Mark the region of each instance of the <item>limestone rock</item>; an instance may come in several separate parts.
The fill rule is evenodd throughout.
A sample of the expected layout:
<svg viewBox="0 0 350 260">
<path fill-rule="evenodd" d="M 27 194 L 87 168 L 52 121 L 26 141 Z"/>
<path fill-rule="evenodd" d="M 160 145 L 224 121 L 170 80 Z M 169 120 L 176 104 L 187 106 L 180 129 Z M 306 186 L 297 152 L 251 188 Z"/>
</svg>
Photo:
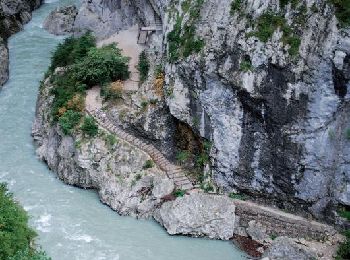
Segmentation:
<svg viewBox="0 0 350 260">
<path fill-rule="evenodd" d="M 286 237 L 279 237 L 272 243 L 271 247 L 267 250 L 266 251 L 263 256 L 263 259 L 276 260 L 310 260 L 317 259 L 317 254 L 314 252 L 309 248 L 303 245 L 297 243 L 291 239 Z"/>
<path fill-rule="evenodd" d="M 76 6 L 72 5 L 68 6 L 60 7 L 52 11 L 45 20 L 43 26 L 47 31 L 53 34 L 58 35 L 63 35 L 68 34 L 73 32 L 75 18 L 76 18 L 78 11 Z"/>
<path fill-rule="evenodd" d="M 228 240 L 232 237 L 235 226 L 235 206 L 229 198 L 225 196 L 210 195 L 197 193 L 193 193 L 169 202 L 164 203 L 155 214 L 155 219 L 166 228 L 167 232 L 172 235 L 178 234 L 196 236 L 196 237 L 205 236 L 214 239 Z"/>
</svg>

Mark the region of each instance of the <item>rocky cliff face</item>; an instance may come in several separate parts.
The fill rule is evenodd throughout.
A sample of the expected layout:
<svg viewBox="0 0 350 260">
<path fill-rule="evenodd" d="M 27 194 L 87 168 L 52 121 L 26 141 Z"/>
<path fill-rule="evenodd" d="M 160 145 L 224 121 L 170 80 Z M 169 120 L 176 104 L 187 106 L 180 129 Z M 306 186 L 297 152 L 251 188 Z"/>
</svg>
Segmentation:
<svg viewBox="0 0 350 260">
<path fill-rule="evenodd" d="M 165 36 L 175 32 L 180 23 L 182 31 L 191 26 L 196 29 L 193 36 L 185 36 L 201 39 L 204 43 L 198 54 L 186 55 L 184 51 L 176 54 L 176 59 L 165 64 L 166 76 L 166 91 L 173 93 L 166 99 L 172 116 L 189 125 L 199 135 L 213 144 L 210 154 L 213 180 L 223 190 L 244 192 L 277 204 L 284 208 L 311 212 L 315 216 L 321 218 L 330 213 L 329 208 L 334 204 L 350 205 L 349 137 L 347 133 L 350 126 L 348 113 L 349 105 L 347 92 L 350 76 L 350 31 L 338 28 L 333 8 L 324 1 L 299 1 L 297 5 L 289 4 L 283 7 L 276 1 L 242 1 L 238 9 L 230 1 L 209 0 L 196 2 L 200 7 L 191 6 L 187 12 L 184 6 L 187 1 L 180 1 L 175 5 L 179 11 L 169 11 L 166 15 Z M 173 45 L 186 49 L 185 43 L 178 44 L 168 36 L 165 42 L 170 60 L 174 54 Z M 198 18 L 191 17 L 191 9 L 199 12 Z M 266 30 L 272 30 L 271 36 L 266 37 Z M 275 29 L 271 22 L 280 24 Z M 183 15 L 183 21 L 179 20 L 178 15 Z"/>
<path fill-rule="evenodd" d="M 108 1 L 94 0 L 84 2 L 76 20 L 78 30 L 91 29 L 102 39 L 133 24 L 150 25 L 158 19 L 162 20 L 163 34 L 151 34 L 147 43 L 151 64 L 162 64 L 165 71 L 164 102 L 160 102 L 157 108 L 138 118 L 128 117 L 129 122 L 124 122 L 124 126 L 157 143 L 170 157 L 175 155 L 179 124 L 198 139 L 211 143 L 210 156 L 210 170 L 212 179 L 221 191 L 246 193 L 260 201 L 276 204 L 282 208 L 312 215 L 317 218 L 334 218 L 335 209 L 338 205 L 350 207 L 349 137 L 350 133 L 348 90 L 350 77 L 350 30 L 340 28 L 334 13 L 334 7 L 327 1 L 304 0 L 295 4 L 275 0 L 261 1 L 188 0 L 168 1 L 164 0 L 122 1 Z M 150 78 L 140 89 L 141 95 L 149 95 Z"/>
<path fill-rule="evenodd" d="M 31 13 L 34 9 L 38 8 L 43 1 L 41 0 L 2 0 L 0 3 L 0 86 L 6 82 L 8 78 L 8 51 L 6 45 L 6 40 L 13 34 L 21 30 L 24 24 L 28 22 L 31 18 Z"/>
<path fill-rule="evenodd" d="M 51 106 L 53 98 L 50 92 L 51 87 L 49 78 L 41 88 L 36 111 L 36 116 L 32 132 L 37 148 L 37 153 L 40 159 L 47 163 L 48 167 L 56 173 L 61 180 L 68 184 L 88 189 L 95 189 L 99 194 L 101 201 L 122 215 L 128 215 L 146 218 L 152 216 L 155 209 L 161 202 L 163 197 L 173 192 L 174 188 L 173 181 L 169 180 L 162 171 L 155 167 L 144 169 L 145 162 L 151 159 L 148 155 L 103 129 L 99 130 L 98 136 L 91 138 L 83 135 L 81 131 L 76 131 L 75 135 L 64 135 L 58 124 L 51 123 Z"/>
</svg>

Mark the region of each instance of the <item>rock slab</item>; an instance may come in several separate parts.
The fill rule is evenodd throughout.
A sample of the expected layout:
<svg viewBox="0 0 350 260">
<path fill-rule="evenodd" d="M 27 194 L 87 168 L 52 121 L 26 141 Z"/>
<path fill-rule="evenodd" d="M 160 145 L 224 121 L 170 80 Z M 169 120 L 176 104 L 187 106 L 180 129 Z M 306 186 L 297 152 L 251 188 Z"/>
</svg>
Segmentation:
<svg viewBox="0 0 350 260">
<path fill-rule="evenodd" d="M 154 217 L 160 224 L 164 226 L 169 234 L 174 235 L 178 234 L 199 237 L 205 236 L 214 239 L 228 240 L 233 236 L 235 221 L 235 206 L 229 198 L 224 196 L 211 195 L 205 194 L 193 193 L 193 194 L 178 198 L 174 201 L 164 203 L 156 213 Z"/>
<path fill-rule="evenodd" d="M 71 6 L 66 6 L 57 8 L 49 14 L 49 15 L 45 20 L 43 26 L 49 33 L 56 35 L 63 35 L 68 34 L 73 32 L 74 25 L 75 19 L 78 13 L 77 7 L 73 5 L 69 5 Z"/>
</svg>

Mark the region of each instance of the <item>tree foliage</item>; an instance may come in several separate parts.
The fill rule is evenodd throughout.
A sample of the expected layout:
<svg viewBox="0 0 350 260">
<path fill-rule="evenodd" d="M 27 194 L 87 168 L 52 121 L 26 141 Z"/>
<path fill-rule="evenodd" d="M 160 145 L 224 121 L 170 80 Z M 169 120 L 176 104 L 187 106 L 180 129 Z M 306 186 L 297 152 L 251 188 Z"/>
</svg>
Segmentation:
<svg viewBox="0 0 350 260">
<path fill-rule="evenodd" d="M 8 190 L 5 184 L 0 184 L 0 259 L 21 260 L 39 260 L 48 259 L 44 254 L 31 247 L 31 244 L 36 235 L 35 231 L 28 226 L 28 216 L 26 212 L 14 199 L 12 194 L 8 192 Z"/>
</svg>

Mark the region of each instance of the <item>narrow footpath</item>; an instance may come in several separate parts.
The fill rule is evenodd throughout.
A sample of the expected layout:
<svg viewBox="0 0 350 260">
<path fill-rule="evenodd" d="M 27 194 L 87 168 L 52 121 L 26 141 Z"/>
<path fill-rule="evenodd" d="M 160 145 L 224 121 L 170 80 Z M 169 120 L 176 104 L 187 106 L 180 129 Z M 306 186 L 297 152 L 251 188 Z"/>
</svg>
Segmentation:
<svg viewBox="0 0 350 260">
<path fill-rule="evenodd" d="M 129 143 L 133 146 L 141 150 L 150 156 L 158 167 L 166 173 L 168 177 L 173 180 L 175 185 L 178 189 L 187 190 L 193 189 L 193 185 L 189 179 L 185 174 L 183 169 L 179 166 L 175 165 L 165 158 L 163 154 L 156 148 L 153 145 L 147 144 L 138 138 L 126 132 L 118 126 L 113 123 L 106 115 L 102 110 L 102 100 L 100 96 L 100 87 L 95 87 L 87 91 L 86 104 L 86 111 L 90 116 L 94 117 L 97 122 L 101 127 L 118 136 L 120 139 Z"/>
</svg>

